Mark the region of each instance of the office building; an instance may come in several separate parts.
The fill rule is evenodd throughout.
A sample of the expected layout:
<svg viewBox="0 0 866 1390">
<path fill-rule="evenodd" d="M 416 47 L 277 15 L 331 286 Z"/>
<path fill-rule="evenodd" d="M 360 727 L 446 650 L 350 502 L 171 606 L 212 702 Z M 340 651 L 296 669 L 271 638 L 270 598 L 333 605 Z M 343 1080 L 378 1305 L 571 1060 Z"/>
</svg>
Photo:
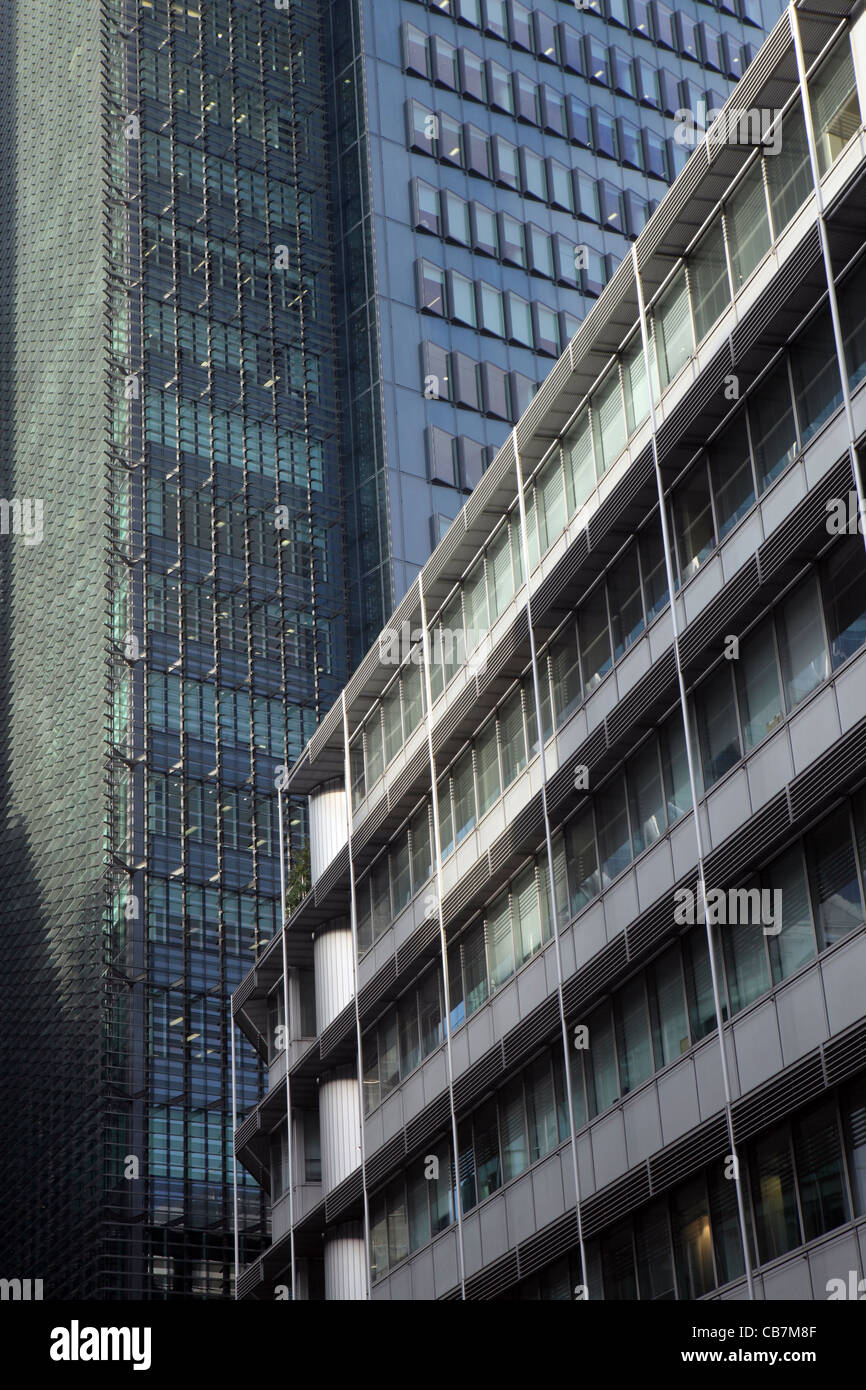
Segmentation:
<svg viewBox="0 0 866 1390">
<path fill-rule="evenodd" d="M 271 1193 L 271 1243 L 239 1275 L 239 1297 L 356 1299 L 827 1299 L 866 1274 L 866 566 L 861 442 L 866 431 L 866 16 L 845 6 L 788 8 L 731 97 L 289 773 L 288 800 L 308 797 L 312 884 L 234 995 L 234 1020 L 268 1066 L 268 1089 L 234 1136 L 239 1160 Z"/>
</svg>

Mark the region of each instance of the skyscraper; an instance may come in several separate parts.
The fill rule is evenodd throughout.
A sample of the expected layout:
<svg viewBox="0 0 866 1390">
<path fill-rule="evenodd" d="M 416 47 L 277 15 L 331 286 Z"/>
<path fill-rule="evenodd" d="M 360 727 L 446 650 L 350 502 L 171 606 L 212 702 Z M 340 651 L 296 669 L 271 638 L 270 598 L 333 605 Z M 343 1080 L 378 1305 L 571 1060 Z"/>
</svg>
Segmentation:
<svg viewBox="0 0 866 1390">
<path fill-rule="evenodd" d="M 357 0 L 332 3 L 336 182 L 345 295 L 339 303 L 345 363 L 348 565 L 354 660 L 362 655 L 561 352 L 692 149 L 689 140 L 742 74 L 782 7 L 774 0 L 726 0 L 670 6 L 662 0 L 589 0 L 578 6 L 558 0 Z"/>
<path fill-rule="evenodd" d="M 814 1300 L 856 1296 L 866 1272 L 866 516 L 862 457 L 866 426 L 866 17 L 861 6 L 825 13 L 806 5 L 786 11 L 725 107 L 289 774 L 288 794 L 309 797 L 312 885 L 234 996 L 235 1019 L 269 1065 L 269 1087 L 236 1132 L 237 1154 L 272 1194 L 272 1241 L 239 1277 L 239 1296 L 343 1299 Z M 296 995 L 313 967 L 316 1029 Z"/>
<path fill-rule="evenodd" d="M 280 881 L 273 791 L 279 768 L 296 758 L 363 651 L 620 258 L 681 159 L 669 117 L 737 77 L 767 16 L 755 0 L 689 10 L 613 0 L 604 14 L 557 3 L 460 5 L 258 0 L 111 0 L 60 9 L 46 0 L 12 0 L 2 8 L 0 300 L 3 700 L 2 1016 L 3 1178 L 2 1271 L 42 1279 L 47 1297 L 224 1295 L 230 1290 L 232 1227 L 228 995 L 277 926 Z M 252 1182 L 241 1191 L 245 1260 L 266 1232 L 266 1202 Z M 257 1063 L 243 1050 L 238 1073 L 241 1110 L 258 1095 Z"/>
</svg>

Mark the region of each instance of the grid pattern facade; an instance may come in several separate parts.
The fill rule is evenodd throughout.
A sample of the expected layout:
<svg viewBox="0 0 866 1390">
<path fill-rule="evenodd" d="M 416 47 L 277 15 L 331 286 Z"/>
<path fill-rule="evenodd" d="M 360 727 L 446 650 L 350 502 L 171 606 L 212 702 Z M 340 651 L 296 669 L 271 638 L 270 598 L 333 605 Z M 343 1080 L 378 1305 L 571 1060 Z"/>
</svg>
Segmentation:
<svg viewBox="0 0 866 1390">
<path fill-rule="evenodd" d="M 230 1296 L 233 1241 L 229 995 L 278 921 L 280 882 L 274 790 L 280 769 L 295 758 L 346 678 L 330 193 L 325 120 L 326 42 L 317 5 L 268 6 L 247 0 L 110 0 L 61 16 L 47 4 L 7 7 L 4 24 L 3 176 L 9 220 L 2 243 L 5 482 L 8 497 L 45 497 L 45 535 L 39 548 L 4 534 L 4 626 L 7 635 L 4 886 L 4 1104 L 10 1123 L 4 1143 L 4 1269 L 44 1279 L 46 1297 L 168 1298 Z M 266 1226 L 265 1196 L 251 1180 L 238 1195 L 241 1249 L 255 1254 Z M 259 1063 L 241 1046 L 236 1101 L 242 1112 L 257 1096 Z M 44 92 L 59 94 L 46 122 Z"/>
<path fill-rule="evenodd" d="M 341 1298 L 328 1243 L 365 1271 L 354 1296 L 379 1298 L 821 1298 L 866 1256 L 863 981 L 866 976 L 866 628 L 861 439 L 866 432 L 864 294 L 863 18 L 788 11 L 731 101 L 772 111 L 781 147 L 709 141 L 694 156 L 290 774 L 290 794 L 310 793 L 314 887 L 234 996 L 235 1019 L 269 1064 L 269 1090 L 236 1134 L 236 1152 L 273 1195 L 273 1242 L 240 1276 L 240 1296 L 317 1296 L 325 1237 L 324 1294 Z M 310 969 L 309 933 L 315 936 L 316 1032 L 296 1007 L 273 1033 L 286 978 Z M 334 1084 L 344 1087 L 343 1124 L 358 1131 L 342 1148 L 333 1118 Z M 336 942 L 350 936 L 350 982 L 337 989 Z"/>
<path fill-rule="evenodd" d="M 335 174 L 340 210 L 339 252 L 344 288 L 340 301 L 347 467 L 346 494 L 354 659 L 360 660 L 610 277 L 688 156 L 707 113 L 719 108 L 780 12 L 773 0 L 708 4 L 687 0 L 675 10 L 658 0 L 596 0 L 580 8 L 557 0 L 447 0 L 337 0 L 331 5 Z"/>
</svg>

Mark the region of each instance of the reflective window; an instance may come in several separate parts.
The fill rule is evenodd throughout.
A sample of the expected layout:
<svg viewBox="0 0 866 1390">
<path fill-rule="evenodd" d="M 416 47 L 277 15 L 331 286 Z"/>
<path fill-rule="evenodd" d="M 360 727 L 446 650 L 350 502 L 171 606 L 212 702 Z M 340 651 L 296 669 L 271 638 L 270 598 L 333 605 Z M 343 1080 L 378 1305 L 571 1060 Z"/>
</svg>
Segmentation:
<svg viewBox="0 0 866 1390">
<path fill-rule="evenodd" d="M 726 224 L 736 292 L 744 284 L 769 249 L 771 240 L 761 161 L 757 160 L 725 207 Z"/>
</svg>

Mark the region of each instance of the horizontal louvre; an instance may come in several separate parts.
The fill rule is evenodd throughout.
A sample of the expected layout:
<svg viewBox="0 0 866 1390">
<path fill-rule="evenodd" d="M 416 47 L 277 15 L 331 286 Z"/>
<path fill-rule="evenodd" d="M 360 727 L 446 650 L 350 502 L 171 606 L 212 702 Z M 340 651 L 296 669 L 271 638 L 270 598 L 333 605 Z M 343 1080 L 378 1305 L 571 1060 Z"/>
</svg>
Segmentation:
<svg viewBox="0 0 866 1390">
<path fill-rule="evenodd" d="M 816 1051 L 807 1058 L 782 1072 L 769 1082 L 733 1104 L 732 1109 L 735 1138 L 739 1143 L 760 1132 L 820 1094 L 825 1088 L 820 1054 Z"/>
<path fill-rule="evenodd" d="M 682 1140 L 670 1145 L 649 1160 L 650 1184 L 653 1196 L 684 1180 L 693 1173 L 727 1152 L 729 1143 L 726 1120 L 723 1114 L 713 1118 L 692 1131 Z"/>
<path fill-rule="evenodd" d="M 549 1039 L 558 1025 L 559 1015 L 556 997 L 551 996 L 520 1024 L 509 1033 L 504 1040 L 504 1060 L 506 1069 L 511 1068 L 518 1058 L 523 1057 L 534 1048 Z"/>
<path fill-rule="evenodd" d="M 567 1015 L 584 1008 L 600 994 L 609 988 L 626 967 L 627 961 L 624 932 L 612 942 L 563 987 L 564 1007 Z"/>
<path fill-rule="evenodd" d="M 391 1170 L 399 1165 L 405 1156 L 404 1135 L 402 1131 L 389 1142 L 377 1150 L 374 1155 L 367 1160 L 365 1167 L 366 1178 L 368 1190 L 374 1188 Z"/>
<path fill-rule="evenodd" d="M 650 1199 L 651 1194 L 647 1165 L 640 1167 L 581 1203 L 581 1220 L 583 1236 L 585 1240 L 618 1221 Z"/>
<path fill-rule="evenodd" d="M 862 1020 L 838 1037 L 834 1038 L 825 1044 L 823 1049 L 825 1073 L 828 1087 L 838 1084 L 866 1068 L 866 1020 Z"/>
</svg>

